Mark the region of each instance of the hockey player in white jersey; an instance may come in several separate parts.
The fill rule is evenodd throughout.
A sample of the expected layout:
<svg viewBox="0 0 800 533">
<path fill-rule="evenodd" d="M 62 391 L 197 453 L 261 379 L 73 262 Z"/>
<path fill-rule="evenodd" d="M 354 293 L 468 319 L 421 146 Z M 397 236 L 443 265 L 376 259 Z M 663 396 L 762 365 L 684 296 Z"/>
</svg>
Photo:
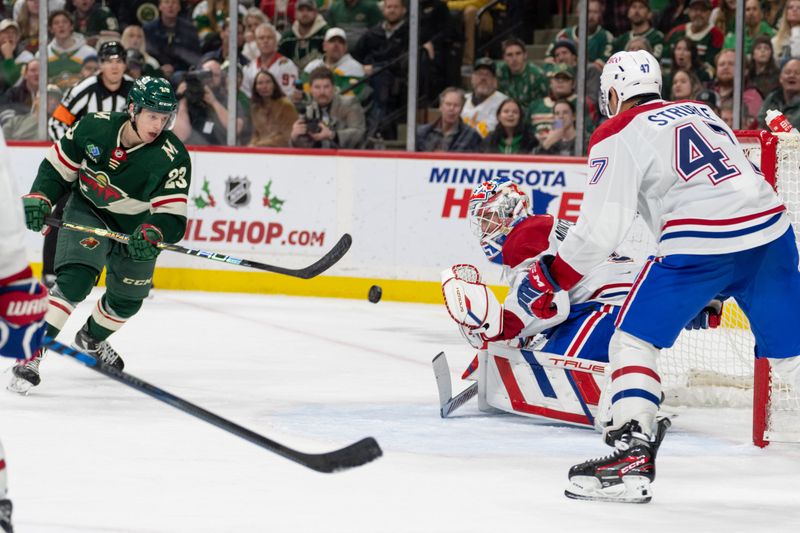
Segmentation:
<svg viewBox="0 0 800 533">
<path fill-rule="evenodd" d="M 558 294 L 557 314 L 546 319 L 535 317 L 529 303 L 540 294 L 534 290 L 528 277 L 530 264 L 544 254 L 554 254 L 572 224 L 548 215 L 531 215 L 529 199 L 509 178 L 495 178 L 479 185 L 472 193 L 469 210 L 470 224 L 489 260 L 503 266 L 510 285 L 508 296 L 501 305 L 484 285 L 460 280 L 457 272 L 464 272 L 465 266 L 443 272 L 443 292 L 449 311 L 472 346 L 490 350 L 490 357 L 484 359 L 492 366 L 498 341 L 506 342 L 515 348 L 530 348 L 538 351 L 604 363 L 608 361 L 608 342 L 614 330 L 614 321 L 642 263 L 623 254 L 613 253 L 570 290 Z M 529 360 L 534 354 L 524 353 L 519 357 L 504 351 L 524 367 L 532 366 L 514 374 L 506 373 L 506 380 L 526 376 L 532 381 L 529 398 L 514 398 L 510 405 L 524 403 L 521 409 L 506 409 L 507 402 L 492 407 L 579 425 L 593 426 L 605 379 L 585 372 L 560 370 L 545 371 Z M 510 395 L 503 383 L 498 383 L 500 399 Z M 476 371 L 478 355 L 464 376 Z M 475 279 L 478 275 L 467 270 L 464 278 Z M 490 400 L 493 383 L 488 382 L 486 387 Z M 480 376 L 491 376 L 485 370 Z"/>
<path fill-rule="evenodd" d="M 27 261 L 23 243 L 26 231 L 23 218 L 21 197 L 16 191 L 9 172 L 7 147 L 0 131 L 0 356 L 18 359 L 29 359 L 41 348 L 46 328 L 44 318 L 47 308 L 47 291 L 34 277 Z M 11 517 L 12 509 L 11 501 L 6 499 L 7 487 L 6 464 L 3 448 L 0 443 L 0 531 L 12 533 Z"/>
<path fill-rule="evenodd" d="M 665 428 L 656 428 L 655 419 L 662 391 L 656 363 L 660 348 L 671 347 L 682 328 L 713 300 L 734 297 L 750 321 L 756 340 L 755 357 L 769 357 L 774 370 L 798 384 L 800 310 L 794 305 L 784 305 L 800 298 L 797 243 L 783 204 L 755 166 L 745 156 L 732 131 L 706 105 L 693 102 L 668 102 L 661 99 L 661 74 L 657 60 L 645 51 L 615 53 L 605 65 L 601 78 L 601 111 L 611 118 L 594 133 L 589 144 L 589 177 L 578 221 L 554 256 L 545 257 L 531 266 L 530 277 L 535 289 L 543 293 L 530 306 L 540 318 L 555 315 L 558 291 L 571 289 L 622 240 L 638 211 L 654 233 L 659 250 L 642 268 L 621 310 L 610 345 L 611 387 L 613 421 L 605 433 L 605 442 L 615 448 L 610 455 L 571 467 L 566 495 L 570 498 L 641 503 L 651 501 L 656 455 Z"/>
</svg>

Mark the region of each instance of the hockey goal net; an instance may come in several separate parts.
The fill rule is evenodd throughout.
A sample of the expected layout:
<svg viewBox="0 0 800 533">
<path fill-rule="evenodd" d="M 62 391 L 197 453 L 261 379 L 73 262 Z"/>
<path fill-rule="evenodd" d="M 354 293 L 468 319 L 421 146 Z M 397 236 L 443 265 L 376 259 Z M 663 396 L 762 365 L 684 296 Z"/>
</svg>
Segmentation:
<svg viewBox="0 0 800 533">
<path fill-rule="evenodd" d="M 659 367 L 666 404 L 676 406 L 735 407 L 753 407 L 753 442 L 758 446 L 765 446 L 772 442 L 800 442 L 800 392 L 781 380 L 771 369 L 767 359 L 754 360 L 754 339 L 747 319 L 733 299 L 725 301 L 721 327 L 708 330 L 684 331 L 672 348 L 663 350 L 659 358 Z M 797 237 L 800 229 L 800 135 L 774 134 L 764 131 L 736 131 L 737 136 L 748 157 L 762 169 L 766 178 L 776 189 L 787 208 Z M 645 227 L 642 242 L 654 238 Z"/>
</svg>

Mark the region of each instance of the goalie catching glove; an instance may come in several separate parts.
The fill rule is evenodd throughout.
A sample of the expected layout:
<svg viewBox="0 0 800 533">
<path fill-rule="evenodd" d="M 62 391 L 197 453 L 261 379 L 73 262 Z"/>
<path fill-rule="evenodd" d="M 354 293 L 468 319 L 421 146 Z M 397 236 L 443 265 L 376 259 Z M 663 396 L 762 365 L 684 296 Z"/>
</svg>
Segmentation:
<svg viewBox="0 0 800 533">
<path fill-rule="evenodd" d="M 130 257 L 136 261 L 146 261 L 153 260 L 159 255 L 160 251 L 158 244 L 163 241 L 163 235 L 160 229 L 150 224 L 141 224 L 131 235 L 128 245 L 128 252 Z"/>
<path fill-rule="evenodd" d="M 483 348 L 487 341 L 501 334 L 503 327 L 503 308 L 492 291 L 486 285 L 482 283 L 477 268 L 472 265 L 457 265 L 442 271 L 442 291 L 447 309 L 451 317 L 459 326 L 462 334 L 473 347 Z"/>
</svg>

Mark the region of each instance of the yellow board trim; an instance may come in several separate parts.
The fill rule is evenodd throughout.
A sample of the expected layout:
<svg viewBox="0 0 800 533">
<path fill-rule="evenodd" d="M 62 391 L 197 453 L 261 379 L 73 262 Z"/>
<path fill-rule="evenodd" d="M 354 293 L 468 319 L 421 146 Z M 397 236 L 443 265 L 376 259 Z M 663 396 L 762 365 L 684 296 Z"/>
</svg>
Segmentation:
<svg viewBox="0 0 800 533">
<path fill-rule="evenodd" d="M 366 299 L 371 286 L 378 285 L 382 290 L 382 300 L 406 302 L 443 304 L 441 286 L 438 282 L 326 276 L 321 276 L 308 280 L 264 272 L 249 272 L 171 268 L 159 268 L 155 270 L 153 282 L 156 287 L 161 289 L 243 293 L 276 294 L 299 296 Z M 501 302 L 509 289 L 493 285 L 492 290 Z M 42 264 L 33 264 L 34 275 L 40 276 Z M 104 285 L 104 275 L 102 275 L 99 285 Z"/>
</svg>

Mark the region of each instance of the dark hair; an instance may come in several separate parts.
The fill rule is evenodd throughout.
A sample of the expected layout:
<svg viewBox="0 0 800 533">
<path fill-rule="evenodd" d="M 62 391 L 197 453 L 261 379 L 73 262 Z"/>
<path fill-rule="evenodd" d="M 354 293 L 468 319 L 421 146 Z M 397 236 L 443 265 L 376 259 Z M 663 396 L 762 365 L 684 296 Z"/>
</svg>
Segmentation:
<svg viewBox="0 0 800 533">
<path fill-rule="evenodd" d="M 527 52 L 526 45 L 523 40 L 518 38 L 514 37 L 507 40 L 503 41 L 502 46 L 502 53 L 504 53 L 508 48 L 513 46 L 517 46 L 521 48 L 523 52 Z"/>
<path fill-rule="evenodd" d="M 672 85 L 678 73 L 685 73 L 689 79 L 690 83 L 690 92 L 689 99 L 694 99 L 698 93 L 702 90 L 702 84 L 696 73 L 688 69 L 680 67 L 673 71 L 670 81 L 670 87 L 668 88 L 669 94 L 669 98 L 673 100 L 674 96 L 672 93 Z"/>
<path fill-rule="evenodd" d="M 47 20 L 48 27 L 50 27 L 55 17 L 60 16 L 64 16 L 69 20 L 70 24 L 74 27 L 74 23 L 72 17 L 69 12 L 63 9 L 55 10 L 49 13 Z"/>
<path fill-rule="evenodd" d="M 521 135 L 522 139 L 520 145 L 524 151 L 529 151 L 539 144 L 535 136 L 533 129 L 530 123 L 526 118 L 525 111 L 520 103 L 515 98 L 507 98 L 500 104 L 495 115 L 499 118 L 501 110 L 509 103 L 515 104 L 520 111 L 520 116 L 519 121 L 513 131 L 513 136 Z M 485 146 L 493 148 L 499 146 L 500 141 L 506 137 L 505 128 L 500 124 L 498 119 L 498 124 L 492 132 L 488 136 L 485 142 Z"/>
<path fill-rule="evenodd" d="M 319 79 L 328 79 L 331 83 L 335 85 L 335 81 L 333 72 L 325 66 L 321 66 L 316 68 L 310 73 L 309 80 L 310 86 L 315 81 Z"/>
<path fill-rule="evenodd" d="M 762 74 L 767 75 L 778 75 L 779 71 L 775 61 L 774 50 L 771 38 L 767 35 L 761 35 L 752 40 L 751 54 L 747 65 L 746 78 L 751 80 L 757 76 L 755 61 L 752 53 L 757 45 L 766 44 L 770 49 L 770 58 L 767 62 L 765 69 Z"/>
<path fill-rule="evenodd" d="M 277 100 L 283 98 L 285 95 L 280 85 L 272 73 L 265 69 L 260 69 L 256 74 L 252 83 L 251 92 L 252 95 L 251 100 L 254 104 L 258 104 L 262 105 L 266 103 L 261 95 L 258 94 L 256 87 L 259 75 L 263 74 L 269 77 L 273 84 L 273 92 L 270 98 L 272 100 Z"/>
<path fill-rule="evenodd" d="M 676 41 L 672 51 L 672 69 L 677 68 L 677 63 L 675 57 L 675 53 L 678 44 L 682 42 L 685 43 L 690 52 L 691 60 L 691 64 L 690 66 L 691 70 L 696 71 L 702 68 L 696 43 L 687 37 L 682 37 Z"/>
<path fill-rule="evenodd" d="M 572 101 L 562 98 L 555 100 L 553 107 L 553 111 L 555 111 L 555 106 L 559 104 L 565 104 L 569 106 L 574 117 L 576 114 L 576 110 L 575 105 Z"/>
</svg>

